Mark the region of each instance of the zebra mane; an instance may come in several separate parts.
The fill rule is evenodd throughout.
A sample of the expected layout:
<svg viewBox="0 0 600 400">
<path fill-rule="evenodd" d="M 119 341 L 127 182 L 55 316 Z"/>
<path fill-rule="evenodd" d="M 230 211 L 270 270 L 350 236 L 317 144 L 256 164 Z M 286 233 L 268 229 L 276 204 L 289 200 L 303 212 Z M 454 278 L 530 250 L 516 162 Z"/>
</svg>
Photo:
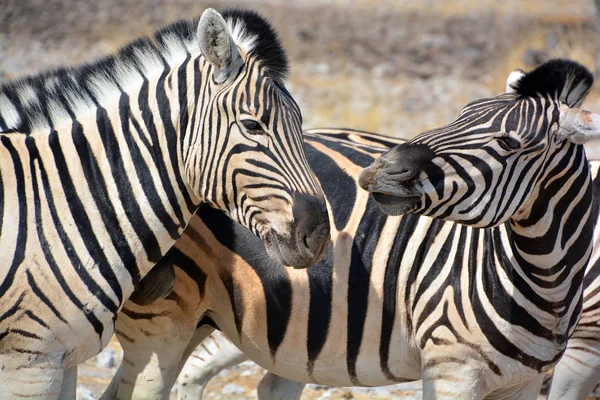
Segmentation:
<svg viewBox="0 0 600 400">
<path fill-rule="evenodd" d="M 230 31 L 235 42 L 247 52 L 252 54 L 256 59 L 260 60 L 270 76 L 275 80 L 284 81 L 289 73 L 289 66 L 286 54 L 276 32 L 267 20 L 259 14 L 253 11 L 240 9 L 225 10 L 221 13 L 228 25 Z"/>
<path fill-rule="evenodd" d="M 590 71 L 582 65 L 574 61 L 565 59 L 553 59 L 543 64 L 526 74 L 512 85 L 517 94 L 526 97 L 549 97 L 557 99 L 572 107 L 576 107 L 580 105 L 588 94 L 592 86 L 594 79 Z"/>
<path fill-rule="evenodd" d="M 99 100 L 118 93 L 132 84 L 140 84 L 141 80 L 152 71 L 163 71 L 166 65 L 173 67 L 180 65 L 187 57 L 201 54 L 196 36 L 199 17 L 195 19 L 178 21 L 156 31 L 151 35 L 137 39 L 119 49 L 113 54 L 93 62 L 71 67 L 63 67 L 0 84 L 0 133 L 19 132 L 28 132 L 38 128 L 49 128 L 53 121 L 78 115 L 81 109 L 91 109 Z M 288 69 L 287 57 L 276 33 L 267 20 L 255 12 L 242 10 L 230 10 L 222 13 L 235 43 L 247 53 L 258 60 L 264 67 L 265 73 L 276 80 L 282 81 L 287 77 Z"/>
</svg>

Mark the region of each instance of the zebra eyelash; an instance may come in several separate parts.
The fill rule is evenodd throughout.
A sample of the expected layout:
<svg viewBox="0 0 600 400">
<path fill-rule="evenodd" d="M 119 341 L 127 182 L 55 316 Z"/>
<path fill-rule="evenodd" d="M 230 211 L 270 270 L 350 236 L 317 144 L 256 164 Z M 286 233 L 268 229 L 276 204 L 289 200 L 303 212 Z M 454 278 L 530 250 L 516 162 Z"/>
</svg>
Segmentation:
<svg viewBox="0 0 600 400">
<path fill-rule="evenodd" d="M 261 123 L 253 119 L 245 119 L 240 121 L 241 125 L 242 124 L 249 134 L 258 135 L 266 134 Z"/>
<path fill-rule="evenodd" d="M 517 150 L 521 147 L 521 143 L 518 140 L 506 135 L 498 137 L 497 136 L 497 140 L 501 148 L 506 151 L 512 151 Z"/>
</svg>

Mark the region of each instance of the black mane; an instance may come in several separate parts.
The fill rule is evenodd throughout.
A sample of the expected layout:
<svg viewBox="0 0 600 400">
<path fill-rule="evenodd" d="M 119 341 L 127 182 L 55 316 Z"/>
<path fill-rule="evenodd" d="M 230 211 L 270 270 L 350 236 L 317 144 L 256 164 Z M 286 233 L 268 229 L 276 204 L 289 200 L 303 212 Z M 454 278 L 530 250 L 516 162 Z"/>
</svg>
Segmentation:
<svg viewBox="0 0 600 400">
<path fill-rule="evenodd" d="M 584 100 L 592 86 L 594 79 L 592 74 L 586 67 L 572 60 L 560 59 L 553 59 L 543 64 L 526 74 L 513 85 L 517 94 L 527 97 L 532 97 L 539 96 L 556 98 L 572 107 L 579 106 Z"/>
<path fill-rule="evenodd" d="M 8 100 L 13 110 L 0 109 L 0 132 L 29 132 L 40 126 L 51 126 L 48 102 L 52 100 L 54 108 L 58 107 L 61 111 L 70 112 L 72 104 L 92 104 L 97 101 L 91 82 L 100 79 L 110 84 L 118 85 L 117 70 L 143 70 L 144 63 L 150 61 L 166 65 L 166 57 L 174 52 L 181 54 L 189 53 L 189 49 L 195 47 L 197 27 L 200 17 L 192 20 L 181 20 L 155 31 L 152 35 L 139 38 L 122 47 L 113 54 L 92 62 L 76 66 L 63 67 L 28 76 L 0 84 L 0 100 Z M 222 16 L 227 20 L 231 20 L 244 25 L 245 36 L 254 36 L 255 40 L 250 54 L 262 63 L 268 75 L 278 81 L 283 81 L 286 77 L 289 69 L 286 55 L 276 33 L 267 20 L 255 12 L 235 9 L 222 12 Z M 4 119 L 16 113 L 20 116 L 18 123 L 10 124 Z M 35 101 L 23 102 L 25 93 L 35 92 Z"/>
<path fill-rule="evenodd" d="M 270 76 L 274 79 L 282 81 L 286 79 L 289 72 L 289 67 L 287 57 L 285 52 L 276 32 L 267 20 L 259 14 L 253 11 L 238 9 L 225 10 L 221 14 L 225 20 L 238 20 L 244 23 L 247 32 L 257 37 L 257 41 L 251 54 L 261 61 L 268 71 Z"/>
</svg>

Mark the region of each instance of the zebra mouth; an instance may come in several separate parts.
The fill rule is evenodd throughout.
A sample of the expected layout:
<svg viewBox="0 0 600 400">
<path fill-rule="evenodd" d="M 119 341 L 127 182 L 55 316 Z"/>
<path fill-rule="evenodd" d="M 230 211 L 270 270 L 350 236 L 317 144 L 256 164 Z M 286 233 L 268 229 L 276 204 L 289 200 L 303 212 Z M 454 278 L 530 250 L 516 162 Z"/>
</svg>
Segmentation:
<svg viewBox="0 0 600 400">
<path fill-rule="evenodd" d="M 307 254 L 301 250 L 300 246 L 292 240 L 283 237 L 272 231 L 266 235 L 266 237 L 264 241 L 268 255 L 271 259 L 275 260 L 282 265 L 296 269 L 305 269 L 319 261 L 323 254 L 326 248 L 320 249 L 317 254 Z M 329 229 L 327 229 L 327 235 L 329 235 Z"/>
<path fill-rule="evenodd" d="M 416 206 L 420 199 L 420 196 L 406 196 L 402 197 L 386 193 L 378 192 L 372 192 L 371 194 L 381 210 L 386 214 L 391 215 L 399 215 L 407 213 Z"/>
</svg>

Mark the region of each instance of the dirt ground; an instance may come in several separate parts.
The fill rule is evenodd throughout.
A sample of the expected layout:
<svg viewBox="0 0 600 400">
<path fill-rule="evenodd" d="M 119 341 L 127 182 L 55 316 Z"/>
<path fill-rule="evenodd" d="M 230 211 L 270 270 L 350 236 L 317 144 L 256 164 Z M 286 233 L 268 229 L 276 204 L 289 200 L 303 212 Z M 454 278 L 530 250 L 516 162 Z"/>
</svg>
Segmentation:
<svg viewBox="0 0 600 400">
<path fill-rule="evenodd" d="M 592 0 L 497 1 L 487 0 L 302 0 L 257 0 L 227 1 L 183 0 L 92 1 L 86 0 L 0 0 L 0 80 L 8 80 L 54 67 L 89 61 L 113 51 L 135 38 L 178 19 L 199 15 L 207 5 L 220 9 L 236 6 L 253 8 L 270 19 L 281 37 L 293 67 L 288 87 L 303 110 L 305 127 L 349 127 L 374 131 L 398 137 L 410 137 L 426 129 L 451 121 L 465 104 L 473 99 L 502 93 L 508 72 L 516 68 L 529 69 L 550 57 L 570 57 L 596 70 L 595 54 L 600 40 L 595 28 L 595 11 Z M 222 399 L 253 398 L 256 385 L 262 374 L 259 368 L 247 363 L 217 377 L 206 390 L 207 398 Z M 306 390 L 303 399 L 382 398 L 421 399 L 419 385 L 412 384 L 399 388 L 372 390 L 331 389 L 314 386 Z M 97 359 L 92 359 L 80 370 L 80 399 L 97 397 L 116 368 L 97 368 Z M 586 103 L 588 109 L 600 112 L 600 92 L 597 88 Z M 244 391 L 229 395 L 222 394 L 226 384 L 239 385 Z M 115 362 L 119 361 L 119 346 L 114 342 Z"/>
</svg>

